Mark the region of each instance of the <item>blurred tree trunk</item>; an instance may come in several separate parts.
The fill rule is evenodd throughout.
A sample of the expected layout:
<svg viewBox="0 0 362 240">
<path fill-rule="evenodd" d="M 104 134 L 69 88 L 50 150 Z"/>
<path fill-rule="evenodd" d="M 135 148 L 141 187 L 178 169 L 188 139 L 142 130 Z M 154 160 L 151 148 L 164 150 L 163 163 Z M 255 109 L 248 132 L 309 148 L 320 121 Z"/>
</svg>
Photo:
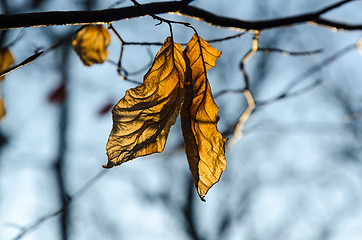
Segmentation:
<svg viewBox="0 0 362 240">
<path fill-rule="evenodd" d="M 68 226 L 70 225 L 69 208 L 69 196 L 67 192 L 66 173 L 66 163 L 67 141 L 67 135 L 69 123 L 69 101 L 65 93 L 63 101 L 60 102 L 59 111 L 59 121 L 58 144 L 58 151 L 55 164 L 56 178 L 58 186 L 58 193 L 62 206 L 64 210 L 62 215 L 60 224 L 61 232 L 63 240 L 67 240 L 69 236 L 69 230 Z M 61 59 L 59 69 L 61 76 L 62 85 L 64 85 L 65 92 L 69 79 L 68 69 L 69 61 L 69 46 L 63 45 L 60 49 L 61 55 Z"/>
</svg>

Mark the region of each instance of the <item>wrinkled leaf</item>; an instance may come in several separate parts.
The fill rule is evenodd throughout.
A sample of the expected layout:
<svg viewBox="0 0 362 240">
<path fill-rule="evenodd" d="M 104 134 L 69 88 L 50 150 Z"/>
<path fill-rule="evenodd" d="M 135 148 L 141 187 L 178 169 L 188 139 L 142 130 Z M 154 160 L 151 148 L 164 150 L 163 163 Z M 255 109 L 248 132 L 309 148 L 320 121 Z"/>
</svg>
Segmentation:
<svg viewBox="0 0 362 240">
<path fill-rule="evenodd" d="M 80 58 L 85 65 L 91 66 L 95 63 L 104 63 L 108 57 L 108 53 L 107 48 L 111 40 L 111 36 L 107 29 L 101 25 L 87 25 L 79 30 L 74 38 L 73 43 L 72 41 L 73 48 Z"/>
<path fill-rule="evenodd" d="M 187 68 L 185 76 L 185 98 L 181 114 L 181 122 L 185 145 L 185 149 L 193 179 L 199 195 L 202 199 L 208 191 L 219 179 L 226 166 L 226 160 L 224 154 L 224 145 L 225 141 L 217 128 L 217 123 L 219 119 L 218 112 L 218 108 L 213 99 L 212 94 L 206 73 L 209 68 L 215 66 L 215 61 L 221 54 L 221 52 L 212 47 L 204 40 L 195 34 L 187 45 L 184 54 Z"/>
<path fill-rule="evenodd" d="M 108 168 L 116 166 L 140 156 L 144 156 L 154 153 L 163 151 L 168 134 L 171 127 L 175 122 L 180 110 L 184 94 L 184 73 L 186 68 L 182 53 L 183 51 L 181 45 L 177 44 L 169 37 L 156 55 L 155 59 L 151 67 L 145 76 L 143 84 L 135 88 L 127 90 L 125 95 L 112 110 L 113 126 L 107 145 L 108 164 L 103 167 Z"/>
<path fill-rule="evenodd" d="M 1 48 L 0 51 L 0 73 L 3 72 L 9 68 L 15 62 L 14 58 L 12 54 L 8 48 Z M 1 77 L 0 76 L 0 81 L 5 79 L 5 76 Z"/>
</svg>

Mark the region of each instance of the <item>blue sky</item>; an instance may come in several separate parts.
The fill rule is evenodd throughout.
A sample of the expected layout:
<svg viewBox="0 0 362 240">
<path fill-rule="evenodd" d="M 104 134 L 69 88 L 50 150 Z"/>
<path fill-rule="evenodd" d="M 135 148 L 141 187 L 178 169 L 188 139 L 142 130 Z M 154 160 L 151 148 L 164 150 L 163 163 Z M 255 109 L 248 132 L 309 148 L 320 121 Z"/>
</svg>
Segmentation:
<svg viewBox="0 0 362 240">
<path fill-rule="evenodd" d="M 194 216 L 198 233 L 206 239 L 218 239 L 221 221 L 226 214 L 231 220 L 222 239 L 286 239 L 290 240 L 309 239 L 362 239 L 361 121 L 362 98 L 360 85 L 362 58 L 356 48 L 301 82 L 297 89 L 321 79 L 322 84 L 296 97 L 284 99 L 257 109 L 246 124 L 243 138 L 231 149 L 226 152 L 228 166 L 221 179 L 209 192 L 204 203 L 199 200 L 195 189 L 192 202 Z M 70 52 L 68 99 L 69 103 L 66 157 L 66 186 L 70 195 L 74 194 L 88 181 L 102 171 L 108 172 L 91 185 L 84 194 L 72 201 L 71 209 L 70 239 L 191 239 L 181 209 L 186 204 L 190 175 L 185 154 L 177 147 L 183 142 L 179 119 L 172 129 L 164 153 L 136 159 L 119 167 L 108 170 L 100 168 L 106 161 L 105 147 L 112 124 L 111 113 L 99 116 L 98 111 L 108 103 L 117 103 L 127 89 L 136 85 L 120 79 L 113 64 L 107 63 L 89 68 L 82 65 L 75 53 Z M 13 239 L 19 232 L 19 228 L 61 208 L 53 166 L 56 160 L 58 137 L 59 105 L 50 103 L 47 99 L 50 92 L 58 86 L 62 77 L 57 70 L 61 64 L 59 51 L 51 51 L 32 63 L 8 75 L 1 87 L 8 114 L 1 122 L 0 129 L 8 138 L 8 143 L 0 153 L 0 239 Z M 345 47 L 357 42 L 362 32 L 334 32 L 329 29 L 303 24 L 292 27 L 262 31 L 260 37 L 260 46 L 280 48 L 291 51 L 307 51 L 323 49 L 321 54 L 308 57 L 292 57 L 274 53 L 258 53 L 245 65 L 250 78 L 251 90 L 257 100 L 266 100 L 278 95 L 296 77 Z M 266 1 L 217 1 L 195 0 L 193 5 L 218 14 L 243 19 L 256 20 L 287 16 L 317 10 L 333 1 L 270 0 Z M 211 45 L 224 53 L 208 74 L 213 94 L 225 89 L 237 89 L 245 86 L 237 64 L 251 46 L 252 34 L 247 32 L 243 37 Z M 150 16 L 114 23 L 115 27 L 126 41 L 163 41 L 169 34 L 167 24 L 155 26 L 156 22 Z M 33 53 L 35 49 L 49 46 L 54 42 L 46 36 L 46 28 L 11 30 L 9 42 L 23 30 L 24 36 L 11 48 L 18 63 Z M 220 112 L 219 130 L 224 131 L 234 124 L 246 106 L 244 97 L 239 94 L 227 94 L 216 99 Z M 156 53 L 160 47 L 126 46 L 123 65 L 130 73 L 145 66 Z M 47 220 L 22 239 L 60 239 L 59 216 Z M 360 24 L 362 3 L 356 1 L 325 15 L 331 19 Z M 190 21 L 205 40 L 236 34 L 235 30 L 218 28 L 174 15 L 161 15 L 171 19 Z M 69 1 L 48 1 L 41 10 L 79 10 L 82 5 Z M 193 33 L 181 26 L 174 26 L 175 42 L 187 42 Z M 109 60 L 118 61 L 120 44 L 113 34 L 109 50 Z M 78 28 L 70 26 L 50 27 L 59 35 Z M 97 3 L 96 9 L 108 8 L 113 2 L 108 0 Z M 145 71 L 131 78 L 141 81 Z M 11 1 L 19 7 L 24 1 Z"/>
</svg>

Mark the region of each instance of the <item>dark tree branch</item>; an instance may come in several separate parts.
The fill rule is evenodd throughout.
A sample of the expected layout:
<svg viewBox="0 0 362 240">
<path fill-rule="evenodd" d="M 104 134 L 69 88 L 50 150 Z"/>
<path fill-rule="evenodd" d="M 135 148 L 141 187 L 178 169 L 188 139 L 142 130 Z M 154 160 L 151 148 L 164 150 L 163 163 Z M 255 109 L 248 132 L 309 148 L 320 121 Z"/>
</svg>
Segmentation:
<svg viewBox="0 0 362 240">
<path fill-rule="evenodd" d="M 347 23 L 343 23 L 329 20 L 321 18 L 315 20 L 312 22 L 318 25 L 335 28 L 337 29 L 350 30 L 362 30 L 362 24 L 355 25 L 351 25 Z"/>
<path fill-rule="evenodd" d="M 71 224 L 69 210 L 68 194 L 66 174 L 66 152 L 68 147 L 67 144 L 67 136 L 69 125 L 69 100 L 66 96 L 64 100 L 59 107 L 59 118 L 58 147 L 58 151 L 55 164 L 56 182 L 57 180 L 59 198 L 62 205 L 63 210 L 63 214 L 60 219 L 61 235 L 62 240 L 69 240 L 69 225 Z M 69 49 L 64 45 L 60 48 L 61 52 L 61 63 L 59 66 L 59 70 L 62 77 L 62 84 L 64 84 L 66 90 L 69 83 L 69 76 L 68 72 L 69 66 Z"/>
<path fill-rule="evenodd" d="M 136 6 L 125 7 L 121 8 L 90 11 L 58 11 L 30 13 L 6 15 L 6 14 L 0 15 L 0 30 L 29 27 L 37 27 L 57 25 L 80 25 L 96 23 L 108 23 L 120 20 L 164 13 L 178 13 L 182 15 L 192 17 L 216 26 L 229 28 L 233 28 L 247 30 L 259 30 L 282 27 L 304 23 L 313 23 L 339 29 L 350 30 L 362 30 L 362 24 L 356 25 L 351 25 L 344 23 L 337 22 L 321 18 L 322 15 L 347 3 L 356 0 L 345 0 L 315 12 L 288 17 L 258 21 L 248 21 L 219 16 L 196 7 L 186 5 L 191 1 L 180 1 L 158 2 Z"/>
<path fill-rule="evenodd" d="M 336 28 L 348 30 L 353 30 L 362 29 L 362 24 L 358 25 L 350 25 L 343 23 L 336 22 L 327 20 L 321 18 L 321 14 L 322 15 L 339 7 L 347 3 L 356 0 L 345 0 L 322 9 L 313 13 L 309 13 L 288 17 L 269 20 L 255 21 L 248 21 L 218 16 L 214 14 L 198 8 L 190 6 L 187 6 L 178 12 L 186 16 L 192 17 L 219 27 L 227 27 L 246 30 L 261 30 L 282 27 L 303 23 L 311 22 L 316 24 L 320 24 L 331 27 Z"/>
</svg>

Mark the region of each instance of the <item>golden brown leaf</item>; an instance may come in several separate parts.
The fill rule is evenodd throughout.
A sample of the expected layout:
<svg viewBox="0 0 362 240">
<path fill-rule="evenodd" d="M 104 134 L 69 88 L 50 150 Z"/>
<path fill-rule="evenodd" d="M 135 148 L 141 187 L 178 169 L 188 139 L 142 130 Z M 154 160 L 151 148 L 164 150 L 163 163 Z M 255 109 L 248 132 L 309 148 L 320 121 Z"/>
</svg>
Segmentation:
<svg viewBox="0 0 362 240">
<path fill-rule="evenodd" d="M 111 40 L 111 35 L 105 27 L 101 25 L 87 25 L 79 30 L 76 35 L 72 43 L 73 48 L 80 58 L 85 65 L 90 66 L 96 63 L 102 63 L 107 60 L 108 54 L 107 48 Z"/>
<path fill-rule="evenodd" d="M 212 47 L 204 40 L 195 34 L 187 45 L 184 54 L 187 68 L 185 76 L 185 98 L 181 113 L 181 122 L 185 145 L 185 149 L 193 179 L 199 195 L 202 199 L 208 191 L 219 179 L 226 166 L 226 160 L 224 154 L 224 145 L 225 141 L 217 128 L 217 123 L 219 119 L 218 112 L 218 108 L 213 99 L 206 72 L 210 67 L 215 66 L 215 61 L 221 54 L 221 52 Z"/>
<path fill-rule="evenodd" d="M 0 120 L 4 117 L 6 113 L 3 99 L 2 99 L 0 95 Z"/>
<path fill-rule="evenodd" d="M 361 37 L 356 44 L 356 46 L 360 54 L 362 55 L 362 37 Z"/>
<path fill-rule="evenodd" d="M 14 58 L 12 54 L 8 48 L 1 48 L 0 51 L 0 73 L 3 72 L 9 68 L 15 62 Z M 0 76 L 0 81 L 5 79 L 5 76 L 1 77 Z"/>
<path fill-rule="evenodd" d="M 163 151 L 168 134 L 171 127 L 175 122 L 180 111 L 184 95 L 184 73 L 186 68 L 182 52 L 183 52 L 181 45 L 177 44 L 169 37 L 156 55 L 155 59 L 151 67 L 145 76 L 143 84 L 135 88 L 127 90 L 125 95 L 112 110 L 113 122 L 113 127 L 107 145 L 108 164 L 103 167 L 108 168 L 116 166 L 140 156 L 144 156 L 154 153 Z"/>
<path fill-rule="evenodd" d="M 0 48 L 0 73 L 3 72 L 9 68 L 15 62 L 14 58 L 12 54 L 8 48 Z M 0 89 L 0 120 L 4 117 L 6 113 L 5 109 L 4 102 L 1 96 L 1 88 Z M 0 78 L 0 84 L 5 78 L 5 76 L 1 77 Z M 1 84 L 0 86 L 1 87 Z"/>
</svg>

